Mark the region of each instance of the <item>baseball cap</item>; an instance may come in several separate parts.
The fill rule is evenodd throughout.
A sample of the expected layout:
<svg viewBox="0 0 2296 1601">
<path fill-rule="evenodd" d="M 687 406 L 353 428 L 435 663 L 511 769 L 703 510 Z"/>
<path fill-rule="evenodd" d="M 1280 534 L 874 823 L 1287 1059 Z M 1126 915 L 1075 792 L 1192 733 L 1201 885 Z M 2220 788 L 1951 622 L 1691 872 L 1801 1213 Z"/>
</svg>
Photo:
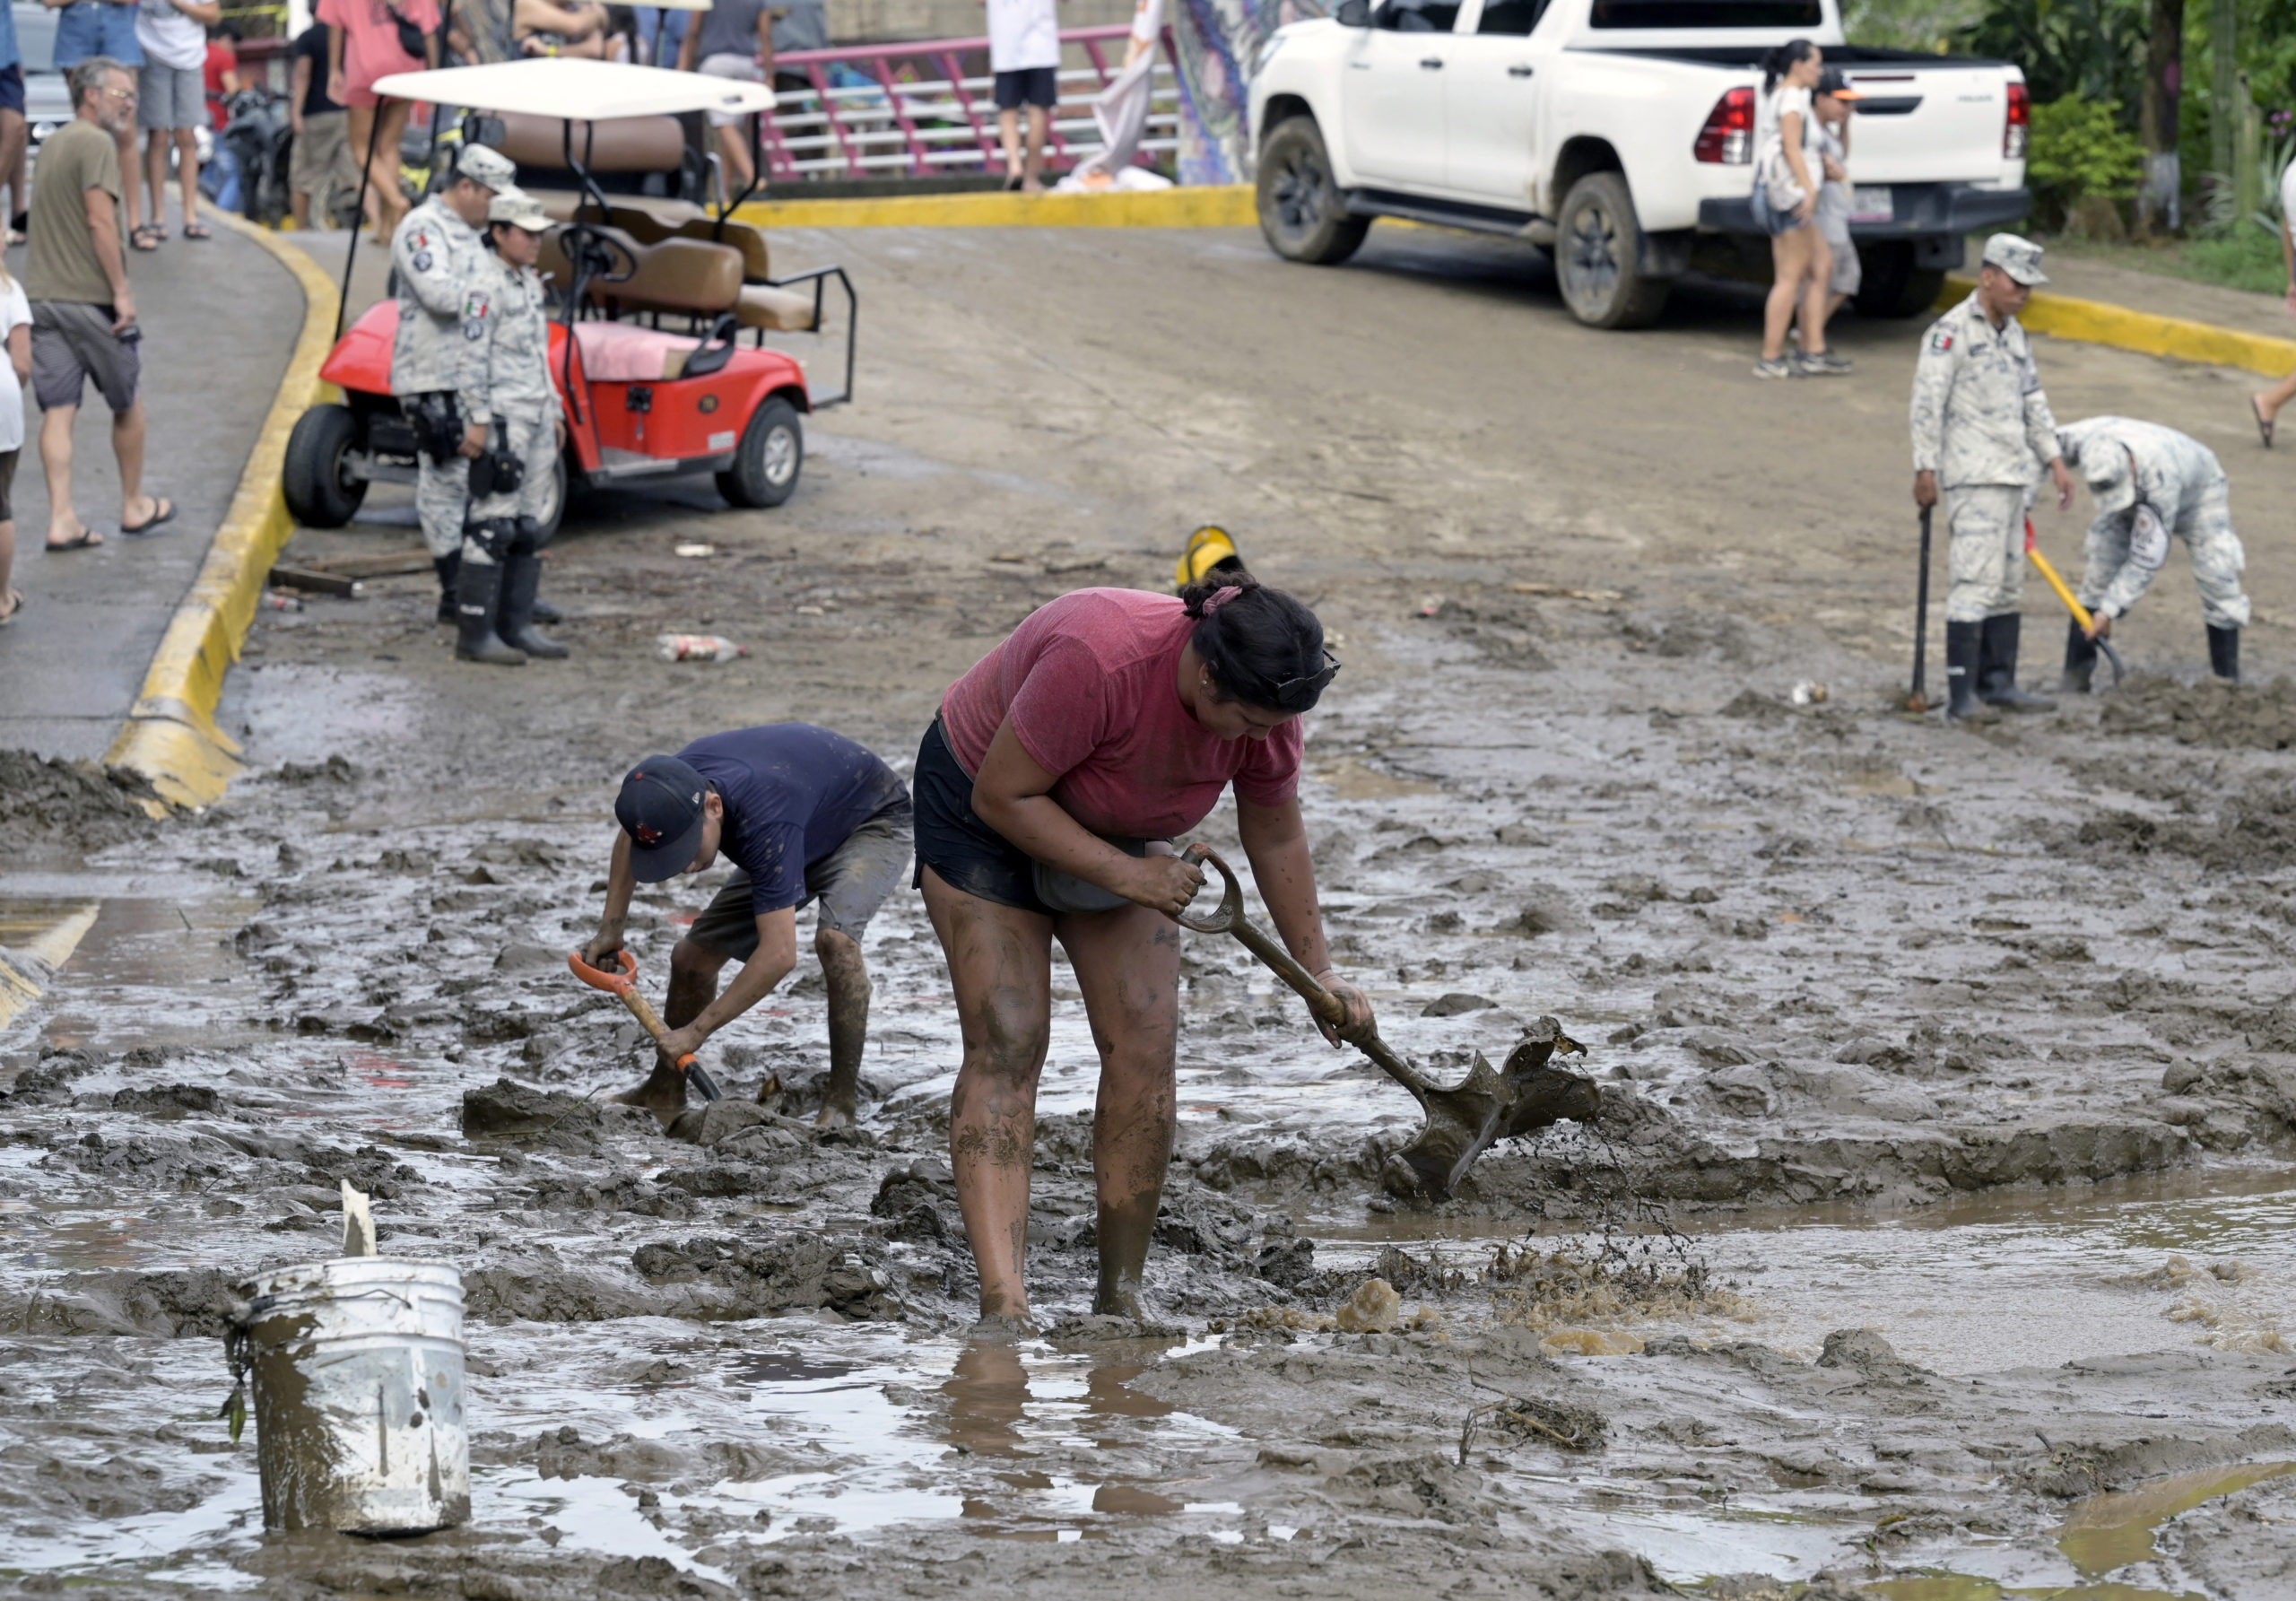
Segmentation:
<svg viewBox="0 0 2296 1601">
<path fill-rule="evenodd" d="M 489 203 L 489 222 L 512 224 L 532 233 L 541 233 L 550 228 L 551 221 L 540 200 L 521 189 L 513 187 L 499 190 Z"/>
<path fill-rule="evenodd" d="M 2128 509 L 2136 502 L 2136 486 L 2128 449 L 2111 437 L 2099 437 L 2084 442 L 2079 458 L 2080 471 L 2092 493 L 2099 514 L 2109 515 Z"/>
<path fill-rule="evenodd" d="M 1846 77 L 1839 68 L 1830 66 L 1823 69 L 1815 93 L 1843 100 L 1856 100 L 1866 98 L 1862 93 L 1849 88 Z"/>
<path fill-rule="evenodd" d="M 642 883 L 660 883 L 674 877 L 691 866 L 699 851 L 706 818 L 703 802 L 709 786 L 696 770 L 673 756 L 656 754 L 643 759 L 624 776 L 614 809 L 617 821 L 631 840 L 631 859 L 634 876 Z"/>
<path fill-rule="evenodd" d="M 1994 234 L 1987 239 L 1981 258 L 1981 265 L 1994 265 L 2020 284 L 2032 286 L 2049 282 L 2040 269 L 2042 247 L 2018 235 L 2003 232 Z"/>
<path fill-rule="evenodd" d="M 472 144 L 463 147 L 455 165 L 454 173 L 498 192 L 515 187 L 517 166 L 506 156 L 484 144 Z"/>
</svg>

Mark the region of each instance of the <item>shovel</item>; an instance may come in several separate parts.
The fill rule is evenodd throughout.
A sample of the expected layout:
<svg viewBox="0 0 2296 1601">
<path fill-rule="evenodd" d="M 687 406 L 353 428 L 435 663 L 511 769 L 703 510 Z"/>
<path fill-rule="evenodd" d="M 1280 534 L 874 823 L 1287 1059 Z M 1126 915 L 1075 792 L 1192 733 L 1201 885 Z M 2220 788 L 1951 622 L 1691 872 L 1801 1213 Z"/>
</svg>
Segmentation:
<svg viewBox="0 0 2296 1601">
<path fill-rule="evenodd" d="M 1426 1120 L 1418 1136 L 1401 1153 L 1419 1190 L 1438 1200 L 1448 1198 L 1482 1153 L 1497 1140 L 1525 1135 L 1566 1118 L 1591 1122 L 1600 1107 L 1600 1090 L 1594 1081 L 1549 1065 L 1556 1052 L 1584 1054 L 1584 1047 L 1564 1035 L 1552 1017 L 1542 1017 L 1497 1071 L 1479 1053 L 1463 1082 L 1448 1089 L 1436 1085 L 1384 1042 L 1375 1030 L 1349 1041 L 1415 1097 Z M 1302 997 L 1318 1018 L 1335 1026 L 1344 1022 L 1345 1005 L 1315 979 L 1287 952 L 1245 918 L 1240 884 L 1228 865 L 1200 841 L 1186 848 L 1181 859 L 1216 868 L 1226 884 L 1219 908 L 1206 918 L 1182 916 L 1176 920 L 1193 932 L 1232 935 Z"/>
<path fill-rule="evenodd" d="M 637 963 L 633 955 L 626 948 L 616 953 L 622 961 L 620 971 L 607 971 L 592 967 L 583 960 L 579 950 L 569 954 L 570 968 L 585 984 L 616 996 L 658 1045 L 670 1032 L 648 1001 L 639 992 L 636 984 Z M 674 1064 L 707 1101 L 722 1100 L 722 1091 L 691 1052 Z"/>
<path fill-rule="evenodd" d="M 2079 601 L 2051 562 L 2039 548 L 2032 521 L 2029 516 L 2025 520 L 2025 553 L 2085 633 L 2094 626 L 2092 615 Z M 2124 661 L 2108 637 L 2093 637 L 2092 640 L 2112 666 L 2115 690 L 2119 688 L 2125 675 Z"/>
</svg>

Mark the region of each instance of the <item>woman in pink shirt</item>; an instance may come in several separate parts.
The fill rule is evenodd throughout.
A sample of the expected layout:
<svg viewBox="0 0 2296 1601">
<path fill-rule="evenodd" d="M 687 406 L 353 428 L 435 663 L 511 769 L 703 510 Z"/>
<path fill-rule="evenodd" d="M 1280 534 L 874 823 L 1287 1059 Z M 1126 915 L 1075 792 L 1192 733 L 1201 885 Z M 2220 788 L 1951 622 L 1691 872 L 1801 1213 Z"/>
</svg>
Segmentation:
<svg viewBox="0 0 2296 1601">
<path fill-rule="evenodd" d="M 400 187 L 400 144 L 410 109 L 406 100 L 382 101 L 371 86 L 385 76 L 438 65 L 440 15 L 435 0 L 319 0 L 315 15 L 330 26 L 327 94 L 349 111 L 349 137 L 355 158 L 366 167 L 378 242 L 388 242 L 410 206 Z M 422 54 L 409 54 L 401 41 L 402 24 L 422 35 Z"/>
<path fill-rule="evenodd" d="M 1079 590 L 1041 607 L 950 690 L 922 744 L 913 778 L 918 882 L 953 979 L 964 1048 L 951 1120 L 952 1159 L 961 1211 L 978 1269 L 982 1318 L 1022 1324 L 1029 1315 L 1024 1261 L 1037 1083 L 1049 1042 L 1050 942 L 1057 936 L 1070 959 L 1101 1057 L 1094 1142 L 1100 1268 L 1095 1312 L 1141 1319 L 1142 1275 L 1173 1142 L 1180 931 L 1174 919 L 1204 880 L 1170 846 L 1197 825 L 1232 783 L 1242 844 L 1283 942 L 1348 1007 L 1347 1034 L 1370 1025 L 1367 998 L 1331 971 L 1296 790 L 1304 736 L 1298 721 L 1336 673 L 1312 612 L 1242 573 L 1223 573 L 1174 597 L 1119 589 Z"/>
</svg>

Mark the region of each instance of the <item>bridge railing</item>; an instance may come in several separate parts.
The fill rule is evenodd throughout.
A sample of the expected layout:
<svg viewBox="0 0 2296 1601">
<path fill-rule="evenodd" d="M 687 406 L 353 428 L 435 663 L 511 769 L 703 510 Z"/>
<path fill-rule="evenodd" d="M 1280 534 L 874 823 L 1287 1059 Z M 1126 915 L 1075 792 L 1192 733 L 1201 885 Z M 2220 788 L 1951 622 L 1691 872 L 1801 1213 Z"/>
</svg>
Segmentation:
<svg viewBox="0 0 2296 1601">
<path fill-rule="evenodd" d="M 768 182 L 927 176 L 1001 170 L 1002 158 L 986 37 L 781 52 L 775 59 L 776 74 L 804 74 L 811 88 L 782 91 L 763 139 Z M 1102 147 L 1089 103 L 1122 68 L 1130 27 L 1118 24 L 1061 30 L 1065 59 L 1081 53 L 1088 65 L 1062 67 L 1048 137 L 1048 166 L 1064 170 Z M 1135 161 L 1144 165 L 1177 146 L 1178 92 L 1170 30 L 1161 37 L 1151 78 L 1151 111 Z"/>
</svg>

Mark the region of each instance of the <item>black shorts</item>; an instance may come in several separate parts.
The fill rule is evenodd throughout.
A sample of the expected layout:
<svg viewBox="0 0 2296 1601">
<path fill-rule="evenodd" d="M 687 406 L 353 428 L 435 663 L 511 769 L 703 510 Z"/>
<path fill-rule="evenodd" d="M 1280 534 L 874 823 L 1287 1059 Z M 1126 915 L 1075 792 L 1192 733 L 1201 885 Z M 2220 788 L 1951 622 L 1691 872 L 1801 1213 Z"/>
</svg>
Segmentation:
<svg viewBox="0 0 2296 1601">
<path fill-rule="evenodd" d="M 971 805 L 972 782 L 947 743 L 941 719 L 936 717 L 923 738 L 909 781 L 915 817 L 916 887 L 922 888 L 922 870 L 928 866 L 950 886 L 977 898 L 1050 917 L 1054 912 L 1034 892 L 1032 859 L 976 815 Z"/>
<path fill-rule="evenodd" d="M 1049 65 L 995 73 L 994 77 L 994 101 L 999 110 L 1015 109 L 1025 104 L 1049 110 L 1057 101 L 1057 69 Z"/>
</svg>

